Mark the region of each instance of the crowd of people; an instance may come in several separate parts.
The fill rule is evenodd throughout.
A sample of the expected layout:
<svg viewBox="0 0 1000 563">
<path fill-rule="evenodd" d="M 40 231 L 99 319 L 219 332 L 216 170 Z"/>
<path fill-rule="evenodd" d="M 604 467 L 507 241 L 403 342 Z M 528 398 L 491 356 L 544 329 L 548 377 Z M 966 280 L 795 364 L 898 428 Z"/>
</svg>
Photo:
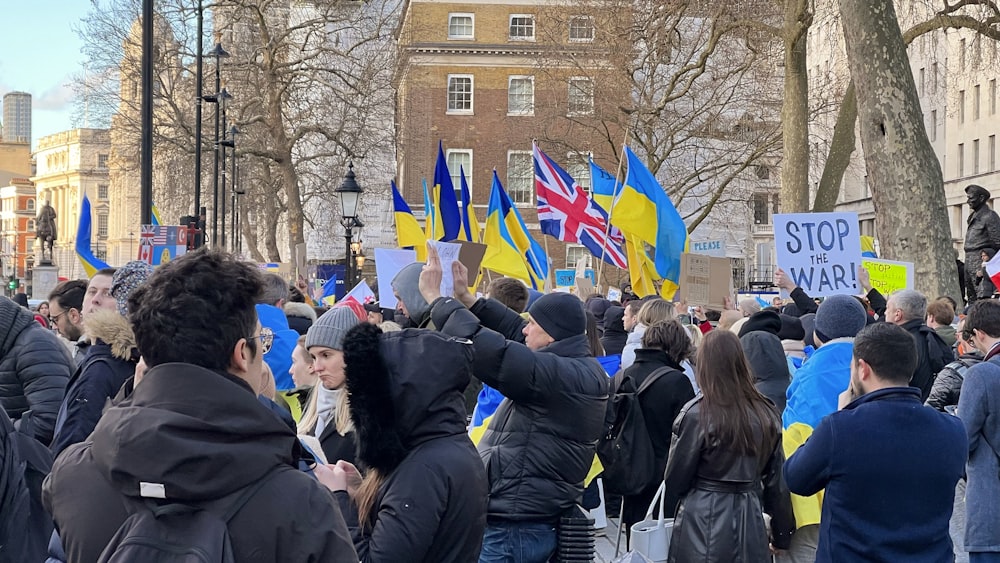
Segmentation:
<svg viewBox="0 0 1000 563">
<path fill-rule="evenodd" d="M 774 283 L 790 296 L 769 305 L 749 298 L 715 311 L 627 293 L 618 301 L 560 293 L 540 294 L 509 278 L 494 279 L 482 298 L 469 291 L 470 274 L 459 261 L 451 265 L 455 294 L 441 295 L 442 265 L 432 246 L 426 262 L 406 265 L 392 281 L 396 310 L 350 300 L 330 308 L 316 306 L 305 288 L 218 251 L 201 248 L 154 270 L 141 261 L 58 284 L 38 311 L 0 297 L 0 561 L 147 561 L 165 553 L 228 557 L 234 561 L 539 562 L 562 560 L 561 531 L 568 515 L 604 504 L 626 535 L 659 502 L 672 521 L 669 562 L 953 561 L 955 552 L 949 530 L 958 483 L 967 481 L 965 548 L 974 563 L 1000 560 L 1000 357 L 1000 300 L 980 299 L 963 311 L 948 296 L 929 301 L 914 289 L 882 296 L 859 268 L 864 296 L 835 295 L 817 302 L 779 270 Z M 605 456 L 606 445 L 628 432 L 634 449 Z"/>
</svg>

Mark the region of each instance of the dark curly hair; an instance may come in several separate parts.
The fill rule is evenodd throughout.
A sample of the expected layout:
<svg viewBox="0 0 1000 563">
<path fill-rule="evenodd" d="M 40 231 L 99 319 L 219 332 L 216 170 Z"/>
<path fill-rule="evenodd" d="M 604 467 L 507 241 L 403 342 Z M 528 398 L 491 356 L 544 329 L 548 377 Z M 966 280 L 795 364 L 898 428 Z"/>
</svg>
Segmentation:
<svg viewBox="0 0 1000 563">
<path fill-rule="evenodd" d="M 246 338 L 251 351 L 256 351 L 256 339 L 248 338 L 256 332 L 257 316 L 255 305 L 263 287 L 261 272 L 255 266 L 238 260 L 233 255 L 220 251 L 201 248 L 157 268 L 147 281 L 133 292 L 128 301 L 129 317 L 140 353 L 149 367 L 171 362 L 189 363 L 214 370 L 228 370 L 233 349 L 240 339 Z"/>
</svg>

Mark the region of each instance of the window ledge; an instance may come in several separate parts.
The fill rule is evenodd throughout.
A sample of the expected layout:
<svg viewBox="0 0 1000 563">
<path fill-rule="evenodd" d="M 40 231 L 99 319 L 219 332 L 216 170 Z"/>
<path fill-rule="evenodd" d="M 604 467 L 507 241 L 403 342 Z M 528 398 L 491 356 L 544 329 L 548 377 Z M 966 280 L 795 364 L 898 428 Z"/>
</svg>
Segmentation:
<svg viewBox="0 0 1000 563">
<path fill-rule="evenodd" d="M 474 115 L 474 110 L 446 110 L 446 115 L 456 115 L 469 116 Z"/>
</svg>

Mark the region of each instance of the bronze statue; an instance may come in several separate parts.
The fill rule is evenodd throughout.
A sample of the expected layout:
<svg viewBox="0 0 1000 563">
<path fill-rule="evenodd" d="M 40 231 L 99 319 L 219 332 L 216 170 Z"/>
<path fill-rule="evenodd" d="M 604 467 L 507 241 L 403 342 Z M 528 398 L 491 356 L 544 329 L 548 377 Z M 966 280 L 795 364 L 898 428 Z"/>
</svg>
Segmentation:
<svg viewBox="0 0 1000 563">
<path fill-rule="evenodd" d="M 53 207 L 46 201 L 41 208 L 36 219 L 36 237 L 40 241 L 41 253 L 40 262 L 52 261 L 53 253 L 53 244 L 57 237 L 56 219 L 57 215 Z M 48 248 L 48 259 L 46 260 L 45 256 L 46 244 Z"/>
</svg>

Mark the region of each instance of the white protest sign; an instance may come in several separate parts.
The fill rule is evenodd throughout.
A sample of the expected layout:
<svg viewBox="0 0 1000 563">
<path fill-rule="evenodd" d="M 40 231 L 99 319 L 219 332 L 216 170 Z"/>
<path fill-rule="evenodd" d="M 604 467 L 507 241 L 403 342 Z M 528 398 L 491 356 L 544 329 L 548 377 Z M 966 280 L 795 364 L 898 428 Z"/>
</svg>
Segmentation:
<svg viewBox="0 0 1000 563">
<path fill-rule="evenodd" d="M 791 280 L 811 297 L 820 297 L 838 294 L 856 295 L 861 291 L 857 282 L 857 269 L 861 262 L 860 231 L 857 215 L 853 213 L 803 213 L 799 214 L 774 214 L 775 240 L 778 266 L 784 270 Z"/>
<path fill-rule="evenodd" d="M 401 249 L 375 248 L 376 273 L 378 280 L 379 303 L 381 308 L 396 309 L 397 302 L 390 282 L 402 268 L 416 261 L 416 251 L 411 249 Z"/>
<path fill-rule="evenodd" d="M 462 245 L 457 243 L 453 243 L 436 241 L 431 241 L 434 245 L 439 255 L 442 271 L 442 279 L 440 287 L 441 295 L 446 296 L 450 296 L 454 294 L 454 283 L 452 271 L 452 266 L 454 262 L 458 260 Z"/>
</svg>

